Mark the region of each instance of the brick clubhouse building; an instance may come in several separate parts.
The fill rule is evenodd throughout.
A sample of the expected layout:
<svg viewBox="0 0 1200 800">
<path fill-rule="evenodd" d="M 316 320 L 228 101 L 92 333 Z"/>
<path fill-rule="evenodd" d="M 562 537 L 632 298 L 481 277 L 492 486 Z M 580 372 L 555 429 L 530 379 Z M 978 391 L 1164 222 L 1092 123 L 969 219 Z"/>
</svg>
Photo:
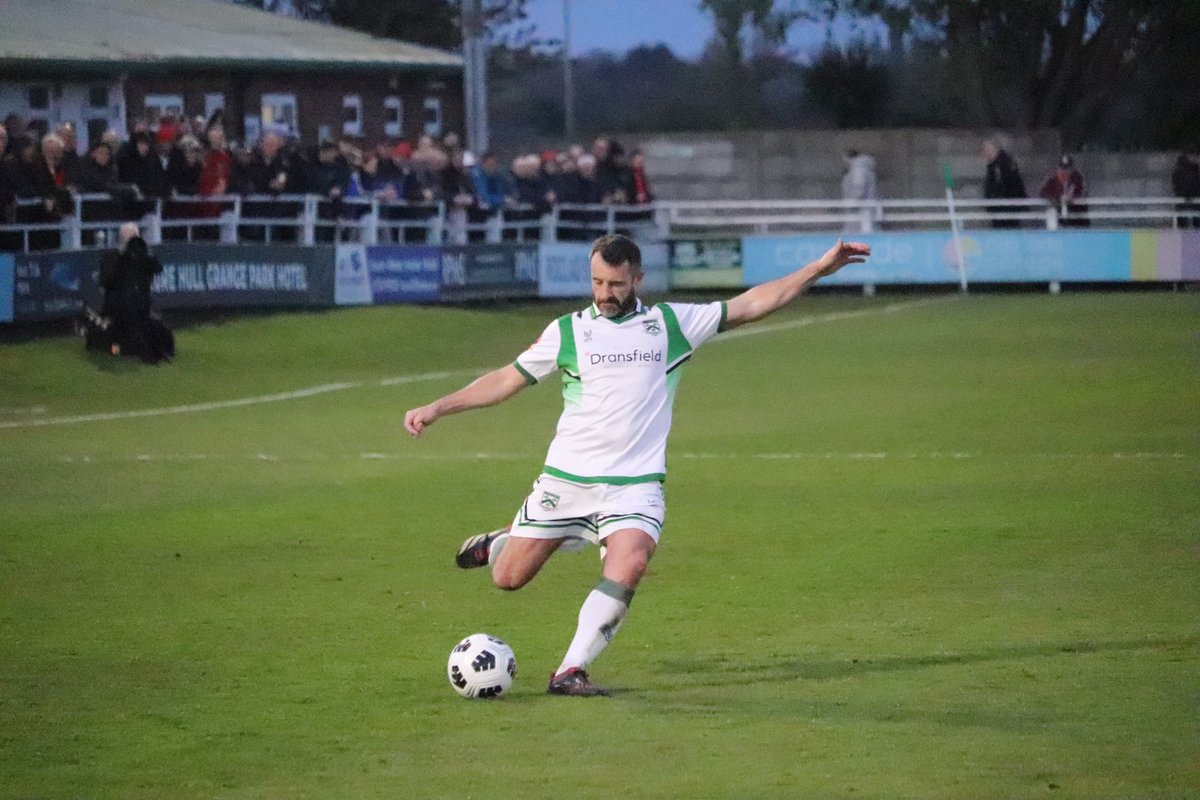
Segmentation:
<svg viewBox="0 0 1200 800">
<path fill-rule="evenodd" d="M 270 128 L 311 143 L 347 134 L 378 142 L 463 129 L 462 60 L 458 54 L 261 11 L 221 0 L 6 0 L 0 4 L 0 118 L 14 113 L 27 121 L 31 131 L 46 132 L 67 121 L 75 123 L 80 151 L 111 127 L 124 133 L 139 119 L 153 124 L 162 115 L 209 117 L 221 108 L 230 138 L 251 141 Z"/>
</svg>

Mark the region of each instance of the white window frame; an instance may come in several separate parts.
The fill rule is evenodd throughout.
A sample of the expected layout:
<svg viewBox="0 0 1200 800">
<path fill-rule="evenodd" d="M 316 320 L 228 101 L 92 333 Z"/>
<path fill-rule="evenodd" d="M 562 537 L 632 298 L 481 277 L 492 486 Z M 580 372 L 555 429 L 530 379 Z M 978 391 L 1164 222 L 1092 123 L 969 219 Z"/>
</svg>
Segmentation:
<svg viewBox="0 0 1200 800">
<path fill-rule="evenodd" d="M 423 107 L 426 113 L 426 117 L 423 122 L 423 132 L 428 135 L 435 137 L 441 136 L 443 127 L 443 112 L 442 101 L 440 97 L 429 96 L 424 99 Z M 429 112 L 433 112 L 432 120 L 429 117 Z"/>
<path fill-rule="evenodd" d="M 286 134 L 290 136 L 296 136 L 300 127 L 297 98 L 295 94 L 287 93 L 264 93 L 261 97 L 260 103 L 262 128 L 263 132 L 272 131 L 278 131 L 281 126 L 286 129 Z M 279 121 L 276 117 L 277 110 L 291 107 L 292 124 L 288 125 Z"/>
<path fill-rule="evenodd" d="M 224 110 L 226 105 L 224 92 L 207 92 L 204 96 L 204 105 L 205 103 L 204 113 L 206 121 L 212 118 L 213 114 L 218 110 Z"/>
<path fill-rule="evenodd" d="M 402 97 L 397 96 L 387 96 L 383 98 L 384 114 L 384 136 L 398 138 L 403 137 L 404 114 Z M 396 121 L 390 120 L 392 110 L 396 112 Z"/>
<path fill-rule="evenodd" d="M 153 124 L 168 113 L 173 113 L 179 120 L 185 117 L 183 95 L 173 94 L 147 94 L 143 101 L 143 112 L 154 109 L 156 113 L 155 118 L 149 121 Z"/>
<path fill-rule="evenodd" d="M 354 136 L 361 136 L 363 128 L 363 105 L 361 95 L 344 95 L 342 106 L 344 118 L 347 110 L 354 110 L 354 120 L 349 120 L 343 119 L 341 127 L 343 134 Z"/>
</svg>

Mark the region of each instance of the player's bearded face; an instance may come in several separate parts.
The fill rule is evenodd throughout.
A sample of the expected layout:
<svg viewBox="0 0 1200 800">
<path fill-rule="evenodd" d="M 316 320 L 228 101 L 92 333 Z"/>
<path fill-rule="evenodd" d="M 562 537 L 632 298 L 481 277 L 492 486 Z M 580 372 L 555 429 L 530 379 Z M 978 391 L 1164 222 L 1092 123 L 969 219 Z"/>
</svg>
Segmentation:
<svg viewBox="0 0 1200 800">
<path fill-rule="evenodd" d="M 627 314 L 636 307 L 637 299 L 636 293 L 641 281 L 641 273 L 635 275 L 631 266 L 614 267 L 604 262 L 597 253 L 592 262 L 592 280 L 593 296 L 599 313 L 607 318 L 618 318 Z"/>
</svg>

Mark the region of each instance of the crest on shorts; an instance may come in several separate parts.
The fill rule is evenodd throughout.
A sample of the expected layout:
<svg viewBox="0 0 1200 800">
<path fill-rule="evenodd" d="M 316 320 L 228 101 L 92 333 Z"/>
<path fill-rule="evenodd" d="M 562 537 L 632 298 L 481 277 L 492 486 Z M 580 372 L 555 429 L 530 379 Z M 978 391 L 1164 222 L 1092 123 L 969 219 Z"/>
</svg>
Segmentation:
<svg viewBox="0 0 1200 800">
<path fill-rule="evenodd" d="M 654 319 L 647 320 L 643 320 L 642 323 L 645 333 L 652 335 L 658 335 L 661 331 L 661 327 L 658 321 Z"/>
<path fill-rule="evenodd" d="M 554 510 L 557 506 L 560 500 L 560 496 L 556 494 L 547 491 L 542 494 L 540 501 L 540 505 L 546 510 Z"/>
</svg>

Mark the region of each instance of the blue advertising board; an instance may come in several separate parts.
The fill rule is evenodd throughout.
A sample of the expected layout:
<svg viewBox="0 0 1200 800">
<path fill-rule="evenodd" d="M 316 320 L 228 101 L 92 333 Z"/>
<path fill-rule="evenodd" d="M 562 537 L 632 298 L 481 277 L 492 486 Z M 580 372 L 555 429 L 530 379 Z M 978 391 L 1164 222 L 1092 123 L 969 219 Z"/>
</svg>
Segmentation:
<svg viewBox="0 0 1200 800">
<path fill-rule="evenodd" d="M 434 246 L 367 246 L 366 253 L 372 299 L 375 304 L 403 303 L 407 302 L 426 303 L 437 302 L 440 298 L 441 248 Z"/>
<path fill-rule="evenodd" d="M 295 245 L 247 244 L 232 245 L 188 243 L 165 243 L 151 249 L 161 262 L 163 269 L 154 279 L 152 289 L 155 306 L 164 309 L 238 307 L 329 307 L 334 301 L 334 248 L 329 246 L 304 247 Z"/>
<path fill-rule="evenodd" d="M 591 290 L 589 263 L 590 243 L 584 242 L 561 242 L 539 244 L 539 296 L 549 298 L 585 298 L 590 296 Z"/>
<path fill-rule="evenodd" d="M 372 301 L 369 272 L 365 245 L 355 244 L 338 244 L 335 251 L 334 300 L 335 305 L 369 305 Z"/>
<path fill-rule="evenodd" d="M 557 242 L 553 243 L 541 243 L 538 247 L 539 268 L 538 273 L 538 295 L 545 298 L 574 298 L 585 299 L 591 297 L 590 260 L 591 242 Z M 670 289 L 671 276 L 669 265 L 669 252 L 665 242 L 637 241 L 641 254 L 643 273 L 641 292 L 647 295 L 666 294 Z"/>
<path fill-rule="evenodd" d="M 0 254 L 0 322 L 11 322 L 13 318 L 14 266 L 14 257 L 10 254 Z"/>
<path fill-rule="evenodd" d="M 1131 273 L 1130 238 L 1129 231 L 1061 231 L 1015 230 L 1011 231 L 965 231 L 961 238 L 967 281 L 975 282 L 1128 281 Z M 872 284 L 924 284 L 957 283 L 959 279 L 954 238 L 947 232 L 888 233 L 853 235 L 854 240 L 870 244 L 873 253 L 867 263 L 850 265 L 821 281 L 825 284 L 855 285 Z M 837 238 L 829 234 L 801 234 L 789 236 L 766 236 L 746 237 L 743 242 L 743 261 L 746 285 L 754 285 L 775 279 L 820 257 Z"/>
<path fill-rule="evenodd" d="M 440 300 L 441 248 L 435 246 L 365 245 L 342 244 L 337 246 L 335 277 L 335 301 L 337 305 L 393 304 L 403 303 L 432 303 Z"/>
<path fill-rule="evenodd" d="M 10 293 L 12 305 L 11 314 L 13 320 L 18 322 L 67 318 L 81 314 L 86 304 L 99 309 L 102 296 L 95 280 L 101 252 L 100 251 L 66 251 L 13 255 L 13 285 Z"/>
<path fill-rule="evenodd" d="M 475 301 L 508 298 L 530 298 L 538 296 L 539 259 L 536 244 L 481 244 L 469 246 L 449 246 L 441 248 L 441 300 L 447 302 Z"/>
<path fill-rule="evenodd" d="M 669 247 L 666 242 L 637 241 L 642 257 L 643 279 L 640 291 L 647 295 L 663 295 L 670 291 L 671 285 L 671 277 Z"/>
</svg>

